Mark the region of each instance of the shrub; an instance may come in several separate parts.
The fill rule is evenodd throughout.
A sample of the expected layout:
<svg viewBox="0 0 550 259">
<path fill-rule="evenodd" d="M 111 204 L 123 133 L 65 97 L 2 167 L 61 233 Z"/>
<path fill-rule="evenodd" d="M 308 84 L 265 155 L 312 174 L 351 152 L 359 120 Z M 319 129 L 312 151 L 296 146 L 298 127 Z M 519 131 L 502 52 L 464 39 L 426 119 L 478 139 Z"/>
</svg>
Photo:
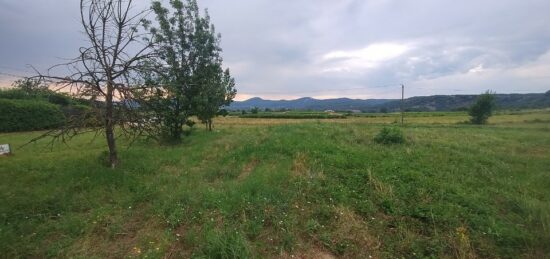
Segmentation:
<svg viewBox="0 0 550 259">
<path fill-rule="evenodd" d="M 400 128 L 394 127 L 384 127 L 374 138 L 375 142 L 383 144 L 398 144 L 403 143 L 405 142 L 405 138 L 403 133 Z"/>
<path fill-rule="evenodd" d="M 48 129 L 60 126 L 65 122 L 65 116 L 58 106 L 46 102 L 26 100 L 16 100 L 0 99 L 0 132 L 26 131 Z"/>
<path fill-rule="evenodd" d="M 56 104 L 63 106 L 66 106 L 70 104 L 71 102 L 71 97 L 65 94 L 57 93 L 52 92 L 48 97 L 48 101 L 51 103 Z"/>
<path fill-rule="evenodd" d="M 220 109 L 217 114 L 218 116 L 222 116 L 225 117 L 229 115 L 229 112 L 225 109 Z"/>
<path fill-rule="evenodd" d="M 24 91 L 20 89 L 6 89 L 4 90 L 0 89 L 0 99 L 32 99 L 36 97 L 33 95 L 31 95 Z"/>
<path fill-rule="evenodd" d="M 477 98 L 475 103 L 471 106 L 468 113 L 471 117 L 470 121 L 474 124 L 485 124 L 490 116 L 491 116 L 496 105 L 495 100 L 495 95 L 489 91 L 481 95 Z"/>
<path fill-rule="evenodd" d="M 48 89 L 41 89 L 29 92 L 22 89 L 15 88 L 13 89 L 0 90 L 0 99 L 6 99 L 29 100 L 36 100 L 48 102 L 64 106 L 70 105 L 72 101 L 72 97 L 64 93 L 59 93 L 52 91 Z"/>
<path fill-rule="evenodd" d="M 70 105 L 68 106 L 62 106 L 61 109 L 63 112 L 66 118 L 74 117 L 78 116 L 82 116 L 84 113 L 89 112 L 92 108 L 88 106 L 80 105 Z"/>
</svg>

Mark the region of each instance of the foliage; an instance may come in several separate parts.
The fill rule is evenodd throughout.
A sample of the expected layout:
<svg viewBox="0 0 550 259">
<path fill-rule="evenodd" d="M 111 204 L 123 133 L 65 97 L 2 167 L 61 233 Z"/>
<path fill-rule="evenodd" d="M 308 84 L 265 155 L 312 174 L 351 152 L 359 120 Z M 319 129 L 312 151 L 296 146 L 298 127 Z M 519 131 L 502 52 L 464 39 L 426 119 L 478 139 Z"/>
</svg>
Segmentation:
<svg viewBox="0 0 550 259">
<path fill-rule="evenodd" d="M 28 131 L 35 130 L 48 129 L 61 126 L 65 121 L 65 117 L 59 107 L 55 105 L 46 102 L 26 100 L 16 100 L 0 99 L 0 124 L 0 132 Z"/>
<path fill-rule="evenodd" d="M 201 122 L 205 123 L 210 131 L 212 130 L 212 119 L 220 113 L 221 107 L 228 106 L 232 101 L 236 94 L 234 78 L 233 80 L 228 69 L 223 72 L 219 69 L 215 69 L 217 70 L 212 79 L 206 76 L 197 76 L 201 79 L 195 81 L 197 82 L 202 81 L 200 93 L 194 99 L 193 112 Z M 221 68 L 221 66 L 216 66 L 217 68 Z"/>
<path fill-rule="evenodd" d="M 495 100 L 495 94 L 489 91 L 481 95 L 477 98 L 475 102 L 470 108 L 468 113 L 471 117 L 471 122 L 474 124 L 483 124 L 487 123 L 488 118 L 492 115 L 496 105 Z"/>
<path fill-rule="evenodd" d="M 228 105 L 233 99 L 236 93 L 234 86 L 234 81 L 228 70 L 223 71 L 222 66 L 221 50 L 219 46 L 220 36 L 216 34 L 207 12 L 201 16 L 196 0 L 189 0 L 185 1 L 175 0 L 170 2 L 170 9 L 163 7 L 160 1 L 153 1 L 152 9 L 156 16 L 158 27 L 154 27 L 150 21 L 145 22 L 145 28 L 150 31 L 159 59 L 154 61 L 160 69 L 155 70 L 149 77 L 149 84 L 154 86 L 150 97 L 147 101 L 147 106 L 154 112 L 160 123 L 161 131 L 175 142 L 180 142 L 182 133 L 182 127 L 191 115 L 195 115 L 211 129 L 212 125 L 212 118 L 216 116 L 221 107 Z"/>
<path fill-rule="evenodd" d="M 0 89 L 0 98 L 5 99 L 36 99 L 37 96 L 35 95 L 28 94 L 26 91 L 19 89 Z"/>
<path fill-rule="evenodd" d="M 43 101 L 65 106 L 78 102 L 67 94 L 54 92 L 46 88 L 28 92 L 28 91 L 23 89 L 17 88 L 11 88 L 13 89 L 0 90 L 0 98 L 5 99 L 17 99 L 21 100 L 22 99 L 31 100 L 31 99 Z"/>
<path fill-rule="evenodd" d="M 52 94 L 48 96 L 48 100 L 50 103 L 57 104 L 63 106 L 67 106 L 71 104 L 71 97 L 65 94 Z"/>
<path fill-rule="evenodd" d="M 249 111 L 253 114 L 258 114 L 260 109 L 258 107 L 254 107 Z"/>
<path fill-rule="evenodd" d="M 12 86 L 16 89 L 20 90 L 28 95 L 35 95 L 40 94 L 46 92 L 51 92 L 48 88 L 47 84 L 45 84 L 45 82 L 38 79 L 29 78 L 25 78 L 23 79 L 19 79 L 13 82 Z"/>
<path fill-rule="evenodd" d="M 385 127 L 380 130 L 380 131 L 374 138 L 375 142 L 383 144 L 400 144 L 405 142 L 405 138 L 403 133 L 401 129 L 397 127 Z"/>
</svg>

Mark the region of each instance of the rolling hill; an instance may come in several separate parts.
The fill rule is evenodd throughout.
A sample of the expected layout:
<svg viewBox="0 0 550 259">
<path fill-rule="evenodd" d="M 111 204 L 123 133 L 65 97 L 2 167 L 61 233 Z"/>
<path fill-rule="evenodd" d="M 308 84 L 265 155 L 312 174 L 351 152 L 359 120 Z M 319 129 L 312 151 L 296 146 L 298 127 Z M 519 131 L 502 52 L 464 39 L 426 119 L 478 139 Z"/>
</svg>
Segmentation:
<svg viewBox="0 0 550 259">
<path fill-rule="evenodd" d="M 242 101 L 237 101 L 232 103 L 228 110 L 248 110 L 257 107 L 261 109 L 268 109 L 277 110 L 281 109 L 300 110 L 336 110 L 340 111 L 351 110 L 358 110 L 372 112 L 376 112 L 382 110 L 393 111 L 400 110 L 401 100 L 397 99 L 352 99 L 348 98 L 326 99 L 316 99 L 308 97 L 292 100 L 267 100 L 257 97 Z M 421 96 L 408 98 L 404 100 L 404 109 L 411 111 L 445 111 L 467 109 L 475 100 L 478 95 L 436 95 L 432 96 Z M 543 93 L 515 94 L 497 94 L 496 97 L 498 107 L 502 109 L 530 108 L 541 108 L 550 107 L 550 91 Z"/>
</svg>

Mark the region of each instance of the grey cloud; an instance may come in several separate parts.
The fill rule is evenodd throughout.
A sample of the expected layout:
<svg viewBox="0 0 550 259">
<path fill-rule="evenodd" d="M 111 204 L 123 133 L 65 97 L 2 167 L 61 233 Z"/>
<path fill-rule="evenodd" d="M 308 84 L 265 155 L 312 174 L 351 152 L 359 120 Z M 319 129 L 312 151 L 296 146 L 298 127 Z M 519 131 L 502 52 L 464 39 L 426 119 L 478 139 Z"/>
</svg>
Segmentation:
<svg viewBox="0 0 550 259">
<path fill-rule="evenodd" d="M 410 94 L 453 93 L 458 86 L 465 91 L 481 92 L 496 85 L 503 91 L 521 90 L 544 91 L 550 86 L 550 79 L 540 79 L 550 73 L 550 60 L 541 58 L 550 51 L 550 18 L 547 14 L 550 4 L 548 0 L 493 0 L 477 1 L 425 0 L 409 1 L 387 0 L 301 0 L 289 1 L 251 0 L 199 0 L 199 6 L 208 9 L 218 32 L 222 34 L 225 63 L 232 69 L 241 95 L 257 95 L 268 98 L 291 97 L 310 95 L 316 96 L 381 97 L 395 89 L 376 86 L 404 82 L 411 86 Z M 73 0 L 52 0 L 39 2 L 28 0 L 0 0 L 0 66 L 21 68 L 28 63 L 43 66 L 58 63 L 57 57 L 72 57 L 82 42 L 78 20 L 78 8 Z M 356 64 L 357 70 L 323 73 L 323 69 L 337 64 L 343 60 L 326 62 L 322 57 L 330 52 L 343 51 L 351 52 L 382 43 L 400 44 L 412 47 L 404 53 L 367 68 Z M 538 71 L 530 77 L 519 77 L 510 71 L 528 71 L 535 63 Z M 138 1 L 140 8 L 145 8 L 149 1 Z M 453 81 L 454 88 L 446 88 Z"/>
</svg>

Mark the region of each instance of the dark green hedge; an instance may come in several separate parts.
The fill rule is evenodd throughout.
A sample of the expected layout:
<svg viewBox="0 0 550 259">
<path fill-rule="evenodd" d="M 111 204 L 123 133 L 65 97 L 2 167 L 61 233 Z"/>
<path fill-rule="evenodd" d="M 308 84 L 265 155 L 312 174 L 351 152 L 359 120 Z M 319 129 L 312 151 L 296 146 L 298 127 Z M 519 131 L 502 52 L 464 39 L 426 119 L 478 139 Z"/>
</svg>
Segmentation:
<svg viewBox="0 0 550 259">
<path fill-rule="evenodd" d="M 5 132 L 26 131 L 48 129 L 60 126 L 65 122 L 65 117 L 61 109 L 56 105 L 41 101 L 33 100 L 16 100 L 0 99 L 0 132 Z"/>
<path fill-rule="evenodd" d="M 68 94 L 55 92 L 47 89 L 37 90 L 30 93 L 25 91 L 21 89 L 11 89 L 1 90 L 0 88 L 0 99 L 31 100 L 38 100 L 60 105 L 65 106 L 69 105 L 73 103 L 78 104 L 80 101 L 70 97 Z"/>
</svg>

